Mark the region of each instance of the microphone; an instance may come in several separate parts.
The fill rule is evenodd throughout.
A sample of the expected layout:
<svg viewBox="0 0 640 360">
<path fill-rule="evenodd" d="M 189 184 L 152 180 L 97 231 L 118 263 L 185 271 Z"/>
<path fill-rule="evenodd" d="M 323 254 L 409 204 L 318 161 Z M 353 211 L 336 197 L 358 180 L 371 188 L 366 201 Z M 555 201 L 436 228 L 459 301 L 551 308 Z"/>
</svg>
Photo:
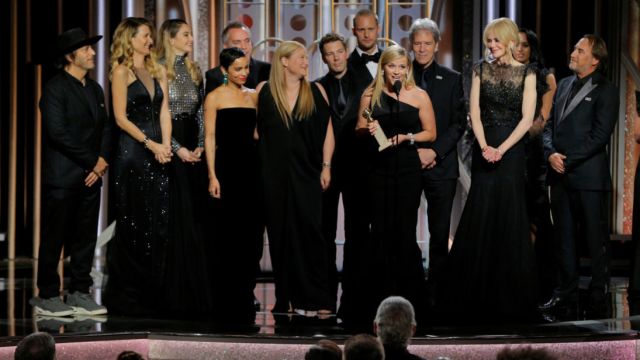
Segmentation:
<svg viewBox="0 0 640 360">
<path fill-rule="evenodd" d="M 393 90 L 397 97 L 399 97 L 399 94 L 402 87 L 402 81 L 400 80 L 396 80 L 393 85 Z"/>
</svg>

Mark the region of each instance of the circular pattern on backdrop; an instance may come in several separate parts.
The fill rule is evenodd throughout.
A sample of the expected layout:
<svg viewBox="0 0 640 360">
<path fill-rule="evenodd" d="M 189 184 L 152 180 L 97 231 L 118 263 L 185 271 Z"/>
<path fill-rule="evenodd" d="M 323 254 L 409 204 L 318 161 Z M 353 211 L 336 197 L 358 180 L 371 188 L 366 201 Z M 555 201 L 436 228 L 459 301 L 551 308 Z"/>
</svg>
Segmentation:
<svg viewBox="0 0 640 360">
<path fill-rule="evenodd" d="M 350 32 L 352 30 L 353 24 L 353 18 L 356 16 L 352 14 L 345 16 L 344 26 L 346 30 Z"/>
<path fill-rule="evenodd" d="M 305 39 L 301 37 L 296 37 L 291 40 L 296 41 L 302 44 L 306 48 L 307 43 Z"/>
<path fill-rule="evenodd" d="M 405 9 L 413 7 L 412 6 L 412 4 L 409 4 L 414 0 L 398 0 L 399 3 L 405 3 L 399 6 L 402 8 L 406 8 Z"/>
<path fill-rule="evenodd" d="M 306 18 L 302 15 L 298 14 L 299 15 L 294 15 L 290 20 L 290 25 L 293 30 L 300 31 L 304 30 L 306 28 L 307 22 Z"/>
<path fill-rule="evenodd" d="M 398 20 L 398 26 L 404 31 L 409 31 L 413 21 L 413 17 L 409 15 L 402 15 Z"/>
<path fill-rule="evenodd" d="M 252 17 L 250 15 L 245 14 L 241 15 L 236 19 L 251 29 L 253 25 L 254 22 Z"/>
<path fill-rule="evenodd" d="M 408 49 L 412 49 L 412 45 L 409 38 L 408 37 L 404 37 L 400 40 L 400 44 L 403 48 Z"/>
</svg>

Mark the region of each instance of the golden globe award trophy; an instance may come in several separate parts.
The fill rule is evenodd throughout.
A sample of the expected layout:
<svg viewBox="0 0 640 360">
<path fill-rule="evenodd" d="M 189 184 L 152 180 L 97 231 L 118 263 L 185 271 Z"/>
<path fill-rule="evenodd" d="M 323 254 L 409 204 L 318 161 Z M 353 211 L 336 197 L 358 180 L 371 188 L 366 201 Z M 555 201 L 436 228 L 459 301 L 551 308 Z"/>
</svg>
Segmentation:
<svg viewBox="0 0 640 360">
<path fill-rule="evenodd" d="M 378 151 L 380 152 L 393 144 L 389 140 L 380 126 L 379 125 L 374 133 L 374 137 L 379 145 Z M 365 119 L 369 122 L 373 122 L 371 110 L 369 108 L 365 108 L 362 114 Z"/>
</svg>

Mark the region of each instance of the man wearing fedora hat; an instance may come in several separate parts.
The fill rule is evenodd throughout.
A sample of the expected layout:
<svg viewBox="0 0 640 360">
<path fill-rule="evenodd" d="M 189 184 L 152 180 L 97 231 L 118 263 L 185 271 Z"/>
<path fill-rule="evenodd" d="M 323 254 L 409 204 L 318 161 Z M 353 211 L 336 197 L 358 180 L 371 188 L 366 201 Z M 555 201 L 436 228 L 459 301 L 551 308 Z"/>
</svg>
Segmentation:
<svg viewBox="0 0 640 360">
<path fill-rule="evenodd" d="M 30 301 L 36 313 L 45 316 L 98 315 L 107 313 L 107 309 L 94 301 L 89 294 L 93 282 L 90 274 L 96 241 L 100 195 L 101 179 L 108 167 L 107 161 L 111 142 L 110 127 L 106 110 L 103 89 L 98 83 L 87 77 L 87 73 L 95 67 L 95 52 L 92 47 L 102 36 L 88 37 L 82 29 L 74 28 L 59 35 L 57 39 L 57 64 L 62 70 L 46 84 L 40 103 L 44 133 L 43 140 L 43 202 L 41 244 L 39 250 L 37 285 L 40 293 Z M 60 297 L 60 282 L 57 267 L 63 245 L 70 256 L 70 281 L 66 303 Z"/>
</svg>

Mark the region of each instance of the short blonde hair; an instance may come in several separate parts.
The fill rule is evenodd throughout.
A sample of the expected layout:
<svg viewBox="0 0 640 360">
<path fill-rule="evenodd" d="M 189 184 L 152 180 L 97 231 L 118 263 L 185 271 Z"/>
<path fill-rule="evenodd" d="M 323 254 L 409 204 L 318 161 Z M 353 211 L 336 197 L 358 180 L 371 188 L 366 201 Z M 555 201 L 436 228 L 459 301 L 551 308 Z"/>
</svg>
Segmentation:
<svg viewBox="0 0 640 360">
<path fill-rule="evenodd" d="M 494 34 L 500 42 L 505 45 L 507 55 L 513 58 L 513 49 L 519 42 L 519 28 L 511 19 L 503 17 L 491 21 L 485 28 L 483 34 L 483 42 L 485 46 L 485 59 L 489 60 L 490 51 L 487 42 L 489 32 L 493 32 Z"/>
</svg>

